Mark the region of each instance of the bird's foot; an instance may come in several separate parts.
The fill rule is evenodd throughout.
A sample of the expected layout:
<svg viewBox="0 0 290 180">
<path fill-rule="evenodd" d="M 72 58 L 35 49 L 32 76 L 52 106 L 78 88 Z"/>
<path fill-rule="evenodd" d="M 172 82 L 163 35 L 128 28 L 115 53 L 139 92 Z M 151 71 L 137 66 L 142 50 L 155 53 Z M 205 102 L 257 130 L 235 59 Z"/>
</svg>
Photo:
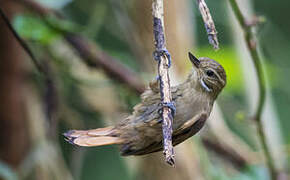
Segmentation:
<svg viewBox="0 0 290 180">
<path fill-rule="evenodd" d="M 167 49 L 163 49 L 161 50 L 157 50 L 153 52 L 153 56 L 156 61 L 160 61 L 160 57 L 162 56 L 166 56 L 168 59 L 168 68 L 172 67 L 171 66 L 171 56 Z"/>
<path fill-rule="evenodd" d="M 171 113 L 172 117 L 174 117 L 176 113 L 176 109 L 175 104 L 174 102 L 166 102 L 162 103 L 163 107 L 167 107 L 171 109 Z"/>
<path fill-rule="evenodd" d="M 160 103 L 160 106 L 162 106 L 158 111 L 158 112 L 160 115 L 161 117 L 163 112 L 163 107 L 167 107 L 171 110 L 171 114 L 173 118 L 174 117 L 176 113 L 176 109 L 175 104 L 174 102 L 163 102 L 165 103 Z M 157 122 L 160 123 L 163 121 L 162 118 Z"/>
</svg>

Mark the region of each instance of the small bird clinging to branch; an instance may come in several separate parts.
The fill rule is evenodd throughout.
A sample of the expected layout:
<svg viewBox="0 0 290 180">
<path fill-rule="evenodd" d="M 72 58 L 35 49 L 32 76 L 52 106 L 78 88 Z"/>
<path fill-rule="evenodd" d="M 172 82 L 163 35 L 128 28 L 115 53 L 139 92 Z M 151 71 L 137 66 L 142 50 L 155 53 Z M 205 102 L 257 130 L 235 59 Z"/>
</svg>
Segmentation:
<svg viewBox="0 0 290 180">
<path fill-rule="evenodd" d="M 162 108 L 158 81 L 149 84 L 149 88 L 141 95 L 142 102 L 135 106 L 133 114 L 129 116 L 115 126 L 90 130 L 71 130 L 63 134 L 70 143 L 81 146 L 98 146 L 114 144 L 120 145 L 120 150 L 122 155 L 142 155 L 162 150 L 162 119 L 160 111 Z M 185 82 L 176 86 L 171 88 L 172 98 L 176 108 L 176 112 L 173 124 L 173 133 L 172 135 L 173 145 L 177 145 L 198 132 L 203 126 L 210 114 L 215 100 L 226 84 L 226 74 L 222 66 L 214 60 L 203 57 L 198 59 L 189 52 L 189 58 L 193 65 L 193 69 Z"/>
</svg>

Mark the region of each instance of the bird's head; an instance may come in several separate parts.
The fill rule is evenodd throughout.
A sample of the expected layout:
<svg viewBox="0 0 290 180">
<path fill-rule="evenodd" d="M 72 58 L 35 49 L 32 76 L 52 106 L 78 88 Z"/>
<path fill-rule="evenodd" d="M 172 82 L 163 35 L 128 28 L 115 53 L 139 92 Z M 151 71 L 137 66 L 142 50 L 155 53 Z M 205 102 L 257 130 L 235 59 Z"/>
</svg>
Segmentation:
<svg viewBox="0 0 290 180">
<path fill-rule="evenodd" d="M 218 94 L 219 94 L 226 84 L 226 74 L 224 68 L 217 62 L 216 61 L 206 57 L 196 58 L 193 54 L 189 52 L 189 58 L 193 65 L 195 71 L 196 72 L 191 74 L 189 78 L 193 80 L 198 88 L 199 86 L 201 90 L 213 97 L 216 98 Z"/>
</svg>

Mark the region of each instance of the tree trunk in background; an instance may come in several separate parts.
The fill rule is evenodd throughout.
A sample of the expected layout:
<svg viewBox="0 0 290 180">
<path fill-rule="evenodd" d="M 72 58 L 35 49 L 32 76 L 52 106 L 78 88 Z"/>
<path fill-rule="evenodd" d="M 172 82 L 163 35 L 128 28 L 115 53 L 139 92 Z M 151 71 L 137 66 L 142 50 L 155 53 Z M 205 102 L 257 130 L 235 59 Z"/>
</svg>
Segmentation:
<svg viewBox="0 0 290 180">
<path fill-rule="evenodd" d="M 190 1 L 184 0 L 177 1 L 164 1 L 164 17 L 166 37 L 166 41 L 168 49 L 171 54 L 173 61 L 173 65 L 172 67 L 178 76 L 172 76 L 172 84 L 176 84 L 176 83 L 184 80 L 187 76 L 192 65 L 188 59 L 188 52 L 193 50 L 195 46 L 195 37 L 193 37 L 195 29 L 194 28 L 197 24 L 194 17 L 193 10 L 197 10 L 198 8 L 197 4 Z M 195 54 L 195 52 L 192 53 Z"/>
<path fill-rule="evenodd" d="M 21 161 L 24 158 L 28 148 L 28 132 L 25 115 L 23 99 L 23 70 L 22 65 L 24 60 L 21 55 L 21 48 L 15 40 L 11 33 L 7 28 L 2 19 L 0 19 L 0 89 L 0 100 L 1 98 L 0 107 L 0 159 L 11 166 L 16 167 Z M 15 12 L 15 5 L 9 0 L 5 0 L 0 3 L 1 8 L 5 11 L 10 18 L 12 18 Z"/>
</svg>

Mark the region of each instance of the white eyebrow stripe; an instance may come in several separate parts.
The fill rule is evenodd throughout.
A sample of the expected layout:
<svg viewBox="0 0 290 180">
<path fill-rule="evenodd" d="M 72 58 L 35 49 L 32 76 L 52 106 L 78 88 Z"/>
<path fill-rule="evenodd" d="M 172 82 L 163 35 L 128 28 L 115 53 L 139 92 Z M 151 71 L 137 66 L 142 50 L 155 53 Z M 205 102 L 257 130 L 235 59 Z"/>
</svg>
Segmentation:
<svg viewBox="0 0 290 180">
<path fill-rule="evenodd" d="M 225 82 L 215 70 L 211 68 L 208 68 L 208 70 L 210 70 L 214 72 L 214 73 L 223 84 L 225 84 Z"/>
</svg>

